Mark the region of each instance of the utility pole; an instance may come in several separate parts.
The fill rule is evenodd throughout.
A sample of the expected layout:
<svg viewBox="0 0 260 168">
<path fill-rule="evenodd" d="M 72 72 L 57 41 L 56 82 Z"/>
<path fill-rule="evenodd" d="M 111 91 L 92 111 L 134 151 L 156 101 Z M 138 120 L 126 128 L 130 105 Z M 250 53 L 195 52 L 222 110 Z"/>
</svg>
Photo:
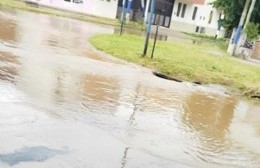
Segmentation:
<svg viewBox="0 0 260 168">
<path fill-rule="evenodd" d="M 243 11 L 242 16 L 241 16 L 239 24 L 234 38 L 234 44 L 237 45 L 237 43 L 241 34 L 241 32 L 243 28 L 244 23 L 246 18 L 249 6 L 251 0 L 246 0 L 246 1 Z"/>
<path fill-rule="evenodd" d="M 245 24 L 244 28 L 245 27 L 246 29 L 246 27 L 249 22 L 251 18 L 252 13 L 255 6 L 256 0 L 252 0 L 250 8 L 248 13 L 247 16 Z"/>
<path fill-rule="evenodd" d="M 243 25 L 244 25 L 248 10 L 250 3 L 251 0 L 246 0 L 246 1 L 243 11 L 242 15 L 240 19 L 240 21 L 235 34 L 234 37 L 234 39 L 229 47 L 228 51 L 229 51 L 231 55 L 234 55 L 235 50 L 237 46 L 237 44 L 239 40 L 239 38 L 241 34 L 242 28 L 243 30 Z"/>
</svg>

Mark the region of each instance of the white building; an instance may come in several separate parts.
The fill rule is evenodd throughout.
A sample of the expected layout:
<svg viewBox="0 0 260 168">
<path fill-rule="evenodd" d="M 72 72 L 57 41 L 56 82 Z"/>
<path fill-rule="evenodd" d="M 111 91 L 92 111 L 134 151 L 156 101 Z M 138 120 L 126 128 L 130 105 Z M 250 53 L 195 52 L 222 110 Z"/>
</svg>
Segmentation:
<svg viewBox="0 0 260 168">
<path fill-rule="evenodd" d="M 153 22 L 153 24 L 157 24 L 159 20 L 161 26 L 167 27 L 176 30 L 185 32 L 196 33 L 200 33 L 214 36 L 217 32 L 218 28 L 218 21 L 221 16 L 221 11 L 215 9 L 210 3 L 215 0 L 156 0 L 155 12 Z M 123 0 L 29 0 L 34 1 L 42 5 L 60 9 L 92 15 L 101 17 L 112 18 L 120 17 L 122 5 Z M 147 4 L 147 2 L 152 0 L 131 0 L 132 4 L 131 19 L 136 21 L 142 19 L 143 15 L 144 8 L 141 7 L 141 4 Z"/>
<path fill-rule="evenodd" d="M 179 30 L 185 32 L 196 33 L 200 33 L 210 35 L 215 35 L 220 28 L 218 24 L 218 21 L 221 17 L 222 13 L 221 11 L 214 8 L 213 7 L 210 3 L 215 0 L 176 0 L 174 4 L 172 15 L 170 28 L 177 30 Z"/>
<path fill-rule="evenodd" d="M 211 3 L 215 0 L 155 0 L 155 7 L 153 19 L 153 24 L 158 24 L 161 26 L 170 28 L 175 30 L 192 33 L 198 33 L 210 35 L 214 36 L 214 35 L 218 34 L 223 37 L 224 30 L 219 27 L 218 21 L 222 16 L 222 11 L 212 7 L 214 6 Z M 130 16 L 133 20 L 142 19 L 142 13 L 141 0 L 132 0 L 132 13 L 131 11 L 132 16 Z M 118 6 L 118 12 L 117 17 L 119 18 L 121 13 L 122 1 L 124 0 L 119 0 Z M 144 0 L 144 3 L 147 4 L 151 3 L 152 0 Z M 149 17 L 148 15 L 145 18 L 147 22 Z M 138 16 L 139 18 L 135 17 Z"/>
<path fill-rule="evenodd" d="M 91 15 L 102 17 L 110 18 L 112 19 L 116 18 L 116 14 L 118 5 L 118 0 L 29 0 L 37 3 L 40 5 L 46 6 L 59 9 L 82 13 L 86 14 Z"/>
</svg>

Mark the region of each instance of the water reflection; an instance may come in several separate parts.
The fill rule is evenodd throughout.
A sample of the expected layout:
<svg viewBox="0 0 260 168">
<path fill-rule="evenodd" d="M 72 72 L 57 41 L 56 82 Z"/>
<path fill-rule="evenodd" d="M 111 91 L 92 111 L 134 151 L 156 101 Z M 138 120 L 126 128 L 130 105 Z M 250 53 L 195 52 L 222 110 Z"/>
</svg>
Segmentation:
<svg viewBox="0 0 260 168">
<path fill-rule="evenodd" d="M 229 97 L 225 98 L 221 96 L 217 95 L 213 95 L 209 97 L 202 93 L 198 92 L 189 96 L 186 100 L 186 105 L 184 106 L 185 112 L 183 116 L 183 121 L 190 127 L 192 132 L 196 131 L 204 149 L 209 150 L 213 152 L 223 152 L 227 145 L 226 140 L 226 134 L 228 133 L 229 127 L 232 121 L 237 102 Z"/>
<path fill-rule="evenodd" d="M 62 142 L 69 146 L 76 146 L 80 140 L 84 145 L 75 147 L 82 152 L 75 151 L 77 157 L 70 159 L 76 163 L 78 157 L 82 159 L 79 163 L 79 167 L 84 166 L 89 157 L 99 158 L 100 154 L 106 158 L 110 158 L 111 152 L 102 147 L 106 144 L 117 151 L 112 154 L 116 159 L 112 162 L 106 161 L 122 167 L 170 167 L 183 167 L 190 164 L 191 167 L 232 166 L 256 167 L 260 164 L 258 151 L 260 133 L 259 126 L 258 108 L 229 96 L 212 93 L 210 89 L 204 92 L 199 88 L 183 83 L 182 84 L 164 80 L 154 77 L 150 71 L 136 66 L 114 61 L 94 51 L 87 41 L 90 36 L 96 33 L 114 33 L 114 28 L 99 26 L 74 20 L 27 13 L 19 11 L 15 14 L 0 14 L 0 25 L 5 27 L 0 30 L 0 40 L 5 45 L 0 45 L 0 81 L 15 82 L 14 86 L 10 87 L 11 91 L 1 92 L 12 95 L 16 88 L 27 97 L 20 101 L 26 104 L 23 112 L 29 116 L 27 106 L 45 107 L 35 113 L 33 118 L 38 118 L 33 122 L 27 123 L 30 128 L 35 126 L 39 128 L 37 134 L 42 138 L 46 137 L 44 143 L 51 143 L 48 139 L 58 143 Z M 12 137 L 13 141 L 20 142 L 18 137 L 25 138 L 22 142 L 29 143 L 26 139 L 33 138 L 34 134 L 22 134 L 28 130 L 24 127 L 22 133 L 8 130 L 8 134 L 0 137 Z M 48 130 L 41 130 L 42 125 L 36 122 L 44 115 L 44 123 L 52 122 L 53 129 L 57 124 L 61 127 L 54 132 L 48 124 Z M 11 112 L 17 108 L 17 104 L 1 104 L 1 108 L 6 109 Z M 23 115 L 17 117 L 15 112 L 13 124 Z M 96 128 L 89 128 L 85 132 L 86 126 L 90 125 Z M 70 132 L 64 131 L 71 127 L 75 128 Z M 90 153 L 88 157 L 82 158 L 84 153 Z M 53 134 L 57 135 L 59 140 L 53 139 Z M 62 140 L 71 140 L 68 145 Z M 91 153 L 85 146 L 92 147 Z M 0 127 L 0 133 L 7 131 Z M 88 133 L 85 137 L 81 136 L 83 132 Z M 63 117 L 54 117 L 54 114 L 58 114 Z M 48 112 L 46 117 L 41 111 Z M 0 112 L 5 117 L 6 112 Z M 118 140 L 123 144 L 118 146 Z M 98 158 L 93 161 L 99 163 Z M 69 127 L 63 127 L 69 123 Z M 248 137 L 242 137 L 244 133 Z M 32 142 L 39 144 L 37 140 Z M 64 118 L 68 120 L 66 124 Z M 242 134 L 239 130 L 244 130 Z"/>
<path fill-rule="evenodd" d="M 82 75 L 81 85 L 81 89 L 82 101 L 82 105 L 92 112 L 108 112 L 115 113 L 117 108 L 120 91 L 120 86 L 115 79 L 109 78 L 103 76 L 93 75 L 88 74 L 83 76 Z"/>
<path fill-rule="evenodd" d="M 0 79 L 5 81 L 14 82 L 15 80 L 15 76 L 18 74 L 16 64 L 20 63 L 19 62 L 18 57 L 13 54 L 9 52 L 7 52 L 3 49 L 1 48 L 8 47 L 13 47 L 13 43 L 17 40 L 17 26 L 13 17 L 13 13 L 5 12 L 1 12 L 0 10 Z"/>
<path fill-rule="evenodd" d="M 145 94 L 146 97 L 150 99 L 149 100 L 151 104 L 148 104 L 144 105 L 145 107 L 152 111 L 154 110 L 157 112 L 165 112 L 169 110 L 171 111 L 180 110 L 181 112 L 182 108 L 182 97 L 180 97 L 181 93 L 180 93 L 173 91 L 168 91 L 164 89 L 160 88 L 147 88 Z M 186 94 L 184 93 L 182 94 L 184 95 Z M 160 109 L 155 109 L 158 108 Z"/>
<path fill-rule="evenodd" d="M 188 36 L 182 33 L 170 30 L 171 29 L 166 29 L 160 26 L 158 34 L 157 39 L 161 41 L 179 42 L 186 42 L 190 43 L 191 42 L 191 38 Z M 146 35 L 146 34 L 145 30 L 134 29 L 124 28 L 123 33 L 123 34 L 130 35 L 136 35 L 145 37 Z M 157 27 L 153 26 L 150 38 L 153 39 L 155 38 L 155 31 L 156 28 Z M 120 34 L 120 28 L 115 28 L 114 34 Z"/>
<path fill-rule="evenodd" d="M 46 147 L 42 146 L 38 146 L 34 147 L 29 147 L 31 148 L 25 147 L 23 148 L 15 151 L 15 152 L 8 154 L 0 154 L 0 162 L 6 163 L 12 166 L 16 165 L 22 162 L 43 162 L 50 158 L 55 156 L 58 155 L 62 155 L 67 153 L 68 152 L 64 150 L 60 150 L 50 149 Z"/>
<path fill-rule="evenodd" d="M 236 113 L 234 114 L 234 118 L 232 123 L 230 127 L 230 134 L 231 138 L 237 142 L 240 142 L 236 145 L 241 145 L 241 147 L 245 148 L 249 151 L 258 155 L 260 155 L 260 115 L 259 110 L 260 112 L 260 107 L 254 106 L 250 106 L 245 103 L 241 102 L 237 104 L 236 109 Z M 258 161 L 260 161 L 260 157 L 259 157 Z"/>
<path fill-rule="evenodd" d="M 11 17 L 10 19 L 10 14 L 8 13 L 2 13 L 1 11 L 0 16 L 0 42 L 3 41 L 9 42 L 13 42 L 16 41 L 16 32 L 17 30 L 15 22 L 14 22 Z"/>
<path fill-rule="evenodd" d="M 183 122 L 188 125 L 191 133 L 195 135 L 194 140 L 199 143 L 190 148 L 189 154 L 200 159 L 201 161 L 211 163 L 217 164 L 230 167 L 245 166 L 253 167 L 259 164 L 258 161 L 253 162 L 248 158 L 254 157 L 251 152 L 245 151 L 241 151 L 242 146 L 241 146 L 236 143 L 238 139 L 234 141 L 230 139 L 232 132 L 235 132 L 232 127 L 234 127 L 235 115 L 237 113 L 238 103 L 237 99 L 230 97 L 225 97 L 218 95 L 213 94 L 209 95 L 201 92 L 197 92 L 187 97 L 186 102 L 184 108 Z M 236 129 L 242 137 L 244 132 L 240 132 L 241 128 Z M 252 135 L 248 137 L 255 137 L 255 135 L 250 134 Z M 245 141 L 249 140 L 246 137 Z M 239 109 L 245 109 L 240 107 Z M 241 126 L 241 122 L 239 125 Z"/>
<path fill-rule="evenodd" d="M 0 79 L 5 81 L 14 82 L 15 82 L 15 76 L 19 75 L 18 74 L 17 68 L 17 64 L 19 64 L 19 61 L 17 57 L 11 54 L 6 52 L 1 52 L 0 50 Z"/>
</svg>

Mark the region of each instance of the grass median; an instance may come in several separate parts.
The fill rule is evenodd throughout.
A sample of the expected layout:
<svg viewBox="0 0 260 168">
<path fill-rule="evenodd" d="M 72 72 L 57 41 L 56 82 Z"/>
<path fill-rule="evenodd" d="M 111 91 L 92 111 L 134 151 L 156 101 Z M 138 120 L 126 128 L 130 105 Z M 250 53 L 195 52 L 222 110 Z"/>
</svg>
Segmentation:
<svg viewBox="0 0 260 168">
<path fill-rule="evenodd" d="M 180 80 L 191 81 L 191 82 L 198 81 L 205 85 L 210 83 L 223 85 L 235 91 L 248 97 L 251 97 L 260 93 L 260 66 L 252 65 L 245 63 L 238 59 L 227 56 L 219 46 L 212 43 L 194 44 L 191 42 L 177 42 L 175 43 L 158 41 L 155 53 L 155 58 L 151 60 L 149 56 L 141 57 L 144 44 L 144 38 L 139 36 L 127 35 L 122 36 L 116 35 L 98 35 L 91 38 L 90 41 L 96 48 L 107 53 L 127 61 L 137 63 L 146 67 L 154 69 L 169 76 Z M 152 47 L 150 43 L 149 48 L 148 55 L 150 55 Z"/>
</svg>

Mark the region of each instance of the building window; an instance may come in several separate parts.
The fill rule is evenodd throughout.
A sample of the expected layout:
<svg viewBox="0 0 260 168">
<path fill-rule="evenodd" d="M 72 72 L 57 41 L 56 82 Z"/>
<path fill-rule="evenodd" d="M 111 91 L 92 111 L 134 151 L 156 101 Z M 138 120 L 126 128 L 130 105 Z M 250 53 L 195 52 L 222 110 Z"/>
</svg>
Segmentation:
<svg viewBox="0 0 260 168">
<path fill-rule="evenodd" d="M 83 0 L 73 0 L 73 2 L 79 4 L 83 4 Z"/>
<path fill-rule="evenodd" d="M 181 14 L 182 19 L 183 18 L 185 17 L 186 7 L 187 9 L 187 4 L 178 3 L 178 5 L 177 14 L 176 14 L 178 18 Z"/>
<path fill-rule="evenodd" d="M 72 2 L 78 4 L 83 4 L 83 1 L 85 0 L 63 0 L 67 2 Z"/>
<path fill-rule="evenodd" d="M 205 27 L 196 26 L 195 31 L 197 33 L 205 34 L 205 30 L 206 31 Z"/>
<path fill-rule="evenodd" d="M 222 13 L 220 13 L 219 18 L 219 20 L 222 19 Z"/>
<path fill-rule="evenodd" d="M 182 3 L 178 3 L 177 16 L 178 18 L 179 16 L 181 11 L 182 5 Z"/>
<path fill-rule="evenodd" d="M 211 24 L 213 16 L 213 11 L 211 11 L 209 17 L 208 25 L 209 24 Z"/>
<path fill-rule="evenodd" d="M 205 27 L 200 27 L 200 32 L 201 34 L 205 34 Z"/>
<path fill-rule="evenodd" d="M 197 13 L 198 7 L 194 7 L 193 15 L 192 16 L 192 20 L 195 20 L 196 19 L 196 15 Z"/>
<path fill-rule="evenodd" d="M 181 17 L 184 18 L 185 16 L 186 9 L 187 5 L 185 4 L 183 4 L 182 12 Z"/>
</svg>

